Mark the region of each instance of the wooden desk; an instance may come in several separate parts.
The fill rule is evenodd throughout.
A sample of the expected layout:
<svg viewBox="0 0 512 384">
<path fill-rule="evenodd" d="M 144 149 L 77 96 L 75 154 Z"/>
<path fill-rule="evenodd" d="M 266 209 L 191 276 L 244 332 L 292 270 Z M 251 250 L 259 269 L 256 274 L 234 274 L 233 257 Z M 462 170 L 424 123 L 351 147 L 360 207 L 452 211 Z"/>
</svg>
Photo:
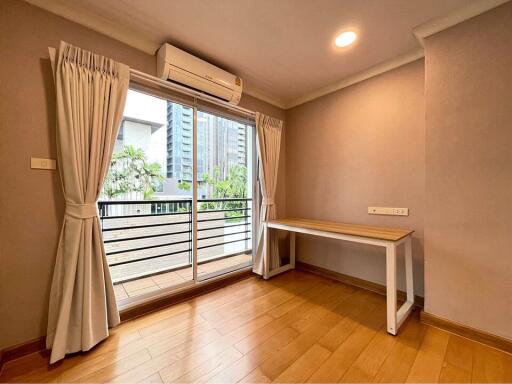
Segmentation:
<svg viewBox="0 0 512 384">
<path fill-rule="evenodd" d="M 268 221 L 264 226 L 264 245 L 269 256 L 269 248 L 268 233 L 270 228 L 288 231 L 290 232 L 290 263 L 273 270 L 269 270 L 269 263 L 267 262 L 263 277 L 266 279 L 288 270 L 295 268 L 295 233 L 300 233 L 384 247 L 386 251 L 386 277 L 387 309 L 387 331 L 391 334 L 396 335 L 399 328 L 410 313 L 414 306 L 412 255 L 411 237 L 414 231 L 410 230 L 332 222 L 298 218 L 291 218 Z M 396 269 L 396 248 L 403 243 L 405 247 L 405 262 L 407 301 L 397 310 Z"/>
</svg>

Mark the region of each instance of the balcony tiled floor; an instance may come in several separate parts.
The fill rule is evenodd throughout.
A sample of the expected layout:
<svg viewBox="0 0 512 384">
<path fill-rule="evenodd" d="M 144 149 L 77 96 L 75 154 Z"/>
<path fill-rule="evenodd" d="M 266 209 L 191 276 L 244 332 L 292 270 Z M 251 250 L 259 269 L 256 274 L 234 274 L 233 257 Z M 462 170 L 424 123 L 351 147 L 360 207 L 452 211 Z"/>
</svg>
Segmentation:
<svg viewBox="0 0 512 384">
<path fill-rule="evenodd" d="M 170 272 L 164 273 L 114 285 L 115 294 L 118 301 L 136 297 L 144 294 L 153 292 L 192 280 L 192 268 L 190 267 Z M 198 277 L 228 268 L 243 264 L 247 264 L 251 262 L 252 254 L 242 254 L 233 256 L 198 265 Z"/>
</svg>

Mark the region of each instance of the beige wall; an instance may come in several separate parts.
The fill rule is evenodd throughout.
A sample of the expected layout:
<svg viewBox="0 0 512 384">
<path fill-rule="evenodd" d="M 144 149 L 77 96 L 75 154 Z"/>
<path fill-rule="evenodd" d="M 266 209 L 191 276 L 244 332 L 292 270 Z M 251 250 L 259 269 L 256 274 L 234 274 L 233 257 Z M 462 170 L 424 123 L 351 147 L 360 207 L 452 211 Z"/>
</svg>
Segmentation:
<svg viewBox="0 0 512 384">
<path fill-rule="evenodd" d="M 286 111 L 287 128 L 287 214 L 293 216 L 376 225 L 410 228 L 415 230 L 413 245 L 414 259 L 415 286 L 418 294 L 423 295 L 423 246 L 424 164 L 424 61 L 420 60 Z M 385 259 L 383 250 L 372 246 L 358 245 L 332 240 L 301 237 L 297 247 L 300 260 L 329 269 L 379 283 L 385 284 Z M 367 213 L 367 206 L 409 207 L 411 214 L 407 217 L 373 216 Z M 403 275 L 400 262 L 400 283 L 403 288 Z"/>
<path fill-rule="evenodd" d="M 48 299 L 57 243 L 63 211 L 63 201 L 57 172 L 30 170 L 30 156 L 55 158 L 55 107 L 52 81 L 47 46 L 57 47 L 61 39 L 123 62 L 138 70 L 154 74 L 156 64 L 153 57 L 95 32 L 18 0 L 1 0 L 0 6 L 0 162 L 2 166 L 0 196 L 0 349 L 41 336 L 45 334 Z M 244 94 L 242 105 L 283 119 L 285 112 Z M 284 209 L 284 181 L 279 187 L 279 202 Z M 284 158 L 279 170 L 283 176 L 285 171 Z"/>
<path fill-rule="evenodd" d="M 512 339 L 512 73 L 512 2 L 431 37 L 426 40 L 426 202 L 425 228 L 425 310 L 436 315 Z"/>
</svg>

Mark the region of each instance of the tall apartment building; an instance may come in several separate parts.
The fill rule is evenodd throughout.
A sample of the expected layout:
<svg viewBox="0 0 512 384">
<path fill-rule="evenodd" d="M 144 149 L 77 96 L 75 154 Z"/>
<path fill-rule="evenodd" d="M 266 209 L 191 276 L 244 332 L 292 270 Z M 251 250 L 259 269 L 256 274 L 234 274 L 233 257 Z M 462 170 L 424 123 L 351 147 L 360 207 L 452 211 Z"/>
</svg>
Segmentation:
<svg viewBox="0 0 512 384">
<path fill-rule="evenodd" d="M 240 123 L 213 115 L 205 113 L 198 113 L 198 172 L 200 179 L 204 173 L 213 174 L 214 169 L 217 165 L 220 171 L 221 178 L 226 178 L 229 172 L 229 169 L 235 165 L 243 165 L 247 166 L 247 147 L 246 126 Z"/>
<path fill-rule="evenodd" d="M 217 165 L 220 170 L 222 179 L 227 177 L 230 168 L 236 164 L 247 165 L 247 129 L 245 125 L 237 122 L 206 113 L 198 112 L 198 138 L 197 142 L 198 148 L 197 164 L 199 182 L 205 173 L 212 174 Z M 167 120 L 168 124 L 167 135 L 167 178 L 192 182 L 192 164 L 193 160 L 192 147 L 193 116 L 192 109 L 172 102 L 167 102 Z"/>
<path fill-rule="evenodd" d="M 167 102 L 167 178 L 190 181 L 192 180 L 193 159 L 192 146 L 193 140 L 192 136 L 193 130 L 193 113 L 192 109 L 176 103 Z"/>
</svg>

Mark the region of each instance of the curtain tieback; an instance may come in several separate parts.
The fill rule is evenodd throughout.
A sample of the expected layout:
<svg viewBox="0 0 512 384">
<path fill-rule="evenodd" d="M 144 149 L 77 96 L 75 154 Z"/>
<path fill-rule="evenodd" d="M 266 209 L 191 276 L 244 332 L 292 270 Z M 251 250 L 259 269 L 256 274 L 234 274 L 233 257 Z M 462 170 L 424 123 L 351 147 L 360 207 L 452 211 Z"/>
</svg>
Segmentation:
<svg viewBox="0 0 512 384">
<path fill-rule="evenodd" d="M 269 198 L 263 197 L 262 201 L 262 205 L 268 206 L 273 205 L 275 205 L 275 200 L 273 198 Z"/>
<path fill-rule="evenodd" d="M 72 217 L 80 219 L 84 219 L 96 217 L 98 215 L 97 204 L 96 202 L 92 203 L 77 204 L 68 202 L 66 204 L 65 214 Z"/>
</svg>

